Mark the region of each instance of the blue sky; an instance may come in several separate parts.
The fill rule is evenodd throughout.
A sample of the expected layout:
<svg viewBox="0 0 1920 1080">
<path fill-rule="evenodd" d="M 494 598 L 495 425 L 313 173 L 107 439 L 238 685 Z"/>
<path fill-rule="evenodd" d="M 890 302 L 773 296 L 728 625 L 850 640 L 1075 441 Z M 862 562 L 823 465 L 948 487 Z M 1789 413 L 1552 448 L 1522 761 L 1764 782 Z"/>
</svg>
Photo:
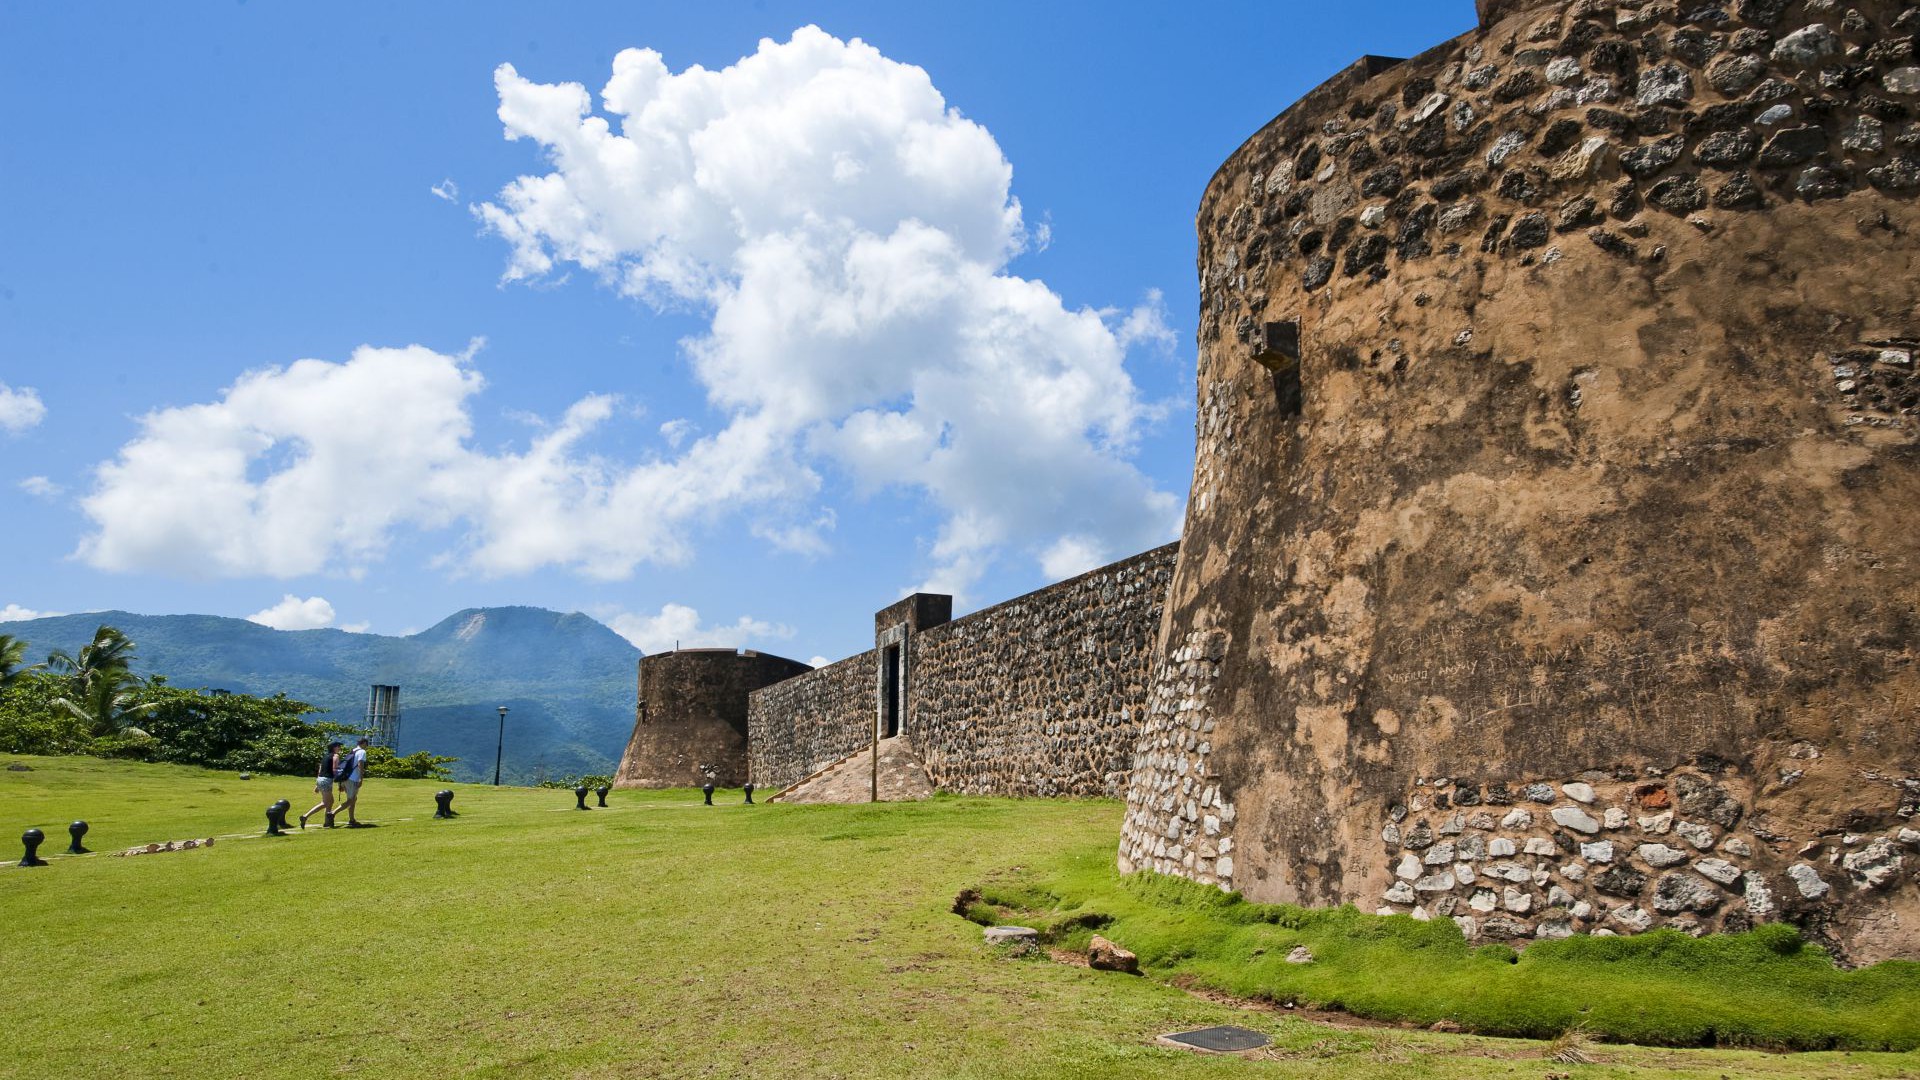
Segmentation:
<svg viewBox="0 0 1920 1080">
<path fill-rule="evenodd" d="M 1195 206 L 1208 176 L 1232 149 L 1303 91 L 1364 52 L 1408 56 L 1470 26 L 1471 4 L 957 5 L 752 4 L 273 4 L 9 5 L 0 11 L 0 611 L 198 612 L 395 633 L 422 628 L 463 607 L 517 603 L 593 613 L 644 645 L 737 643 L 798 657 L 837 657 L 870 644 L 868 614 L 915 586 L 956 591 L 966 611 L 1173 537 L 1191 473 Z"/>
</svg>

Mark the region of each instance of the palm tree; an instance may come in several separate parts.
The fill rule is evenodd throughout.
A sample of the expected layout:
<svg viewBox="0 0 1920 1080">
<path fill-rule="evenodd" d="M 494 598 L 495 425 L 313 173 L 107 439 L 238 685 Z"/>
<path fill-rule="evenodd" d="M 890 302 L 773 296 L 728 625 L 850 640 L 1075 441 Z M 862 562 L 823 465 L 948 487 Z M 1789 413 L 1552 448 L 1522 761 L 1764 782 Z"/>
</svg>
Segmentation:
<svg viewBox="0 0 1920 1080">
<path fill-rule="evenodd" d="M 5 688 L 17 680 L 27 669 L 20 666 L 23 660 L 27 642 L 8 634 L 0 634 L 0 688 Z"/>
<path fill-rule="evenodd" d="M 91 643 L 82 647 L 76 656 L 59 649 L 50 654 L 46 666 L 55 672 L 74 680 L 82 687 L 91 684 L 97 675 L 105 674 L 110 677 L 129 674 L 134 655 L 134 643 L 122 632 L 112 626 L 100 625 Z"/>
<path fill-rule="evenodd" d="M 144 734 L 132 722 L 154 706 L 142 700 L 147 684 L 131 671 L 134 643 L 115 627 L 100 625 L 92 641 L 73 655 L 58 650 L 50 654 L 46 666 L 67 680 L 67 692 L 51 703 L 90 725 L 96 735 L 127 732 Z"/>
<path fill-rule="evenodd" d="M 146 735 L 134 722 L 156 707 L 154 703 L 143 700 L 146 683 L 128 672 L 110 673 L 102 672 L 95 675 L 77 697 L 63 696 L 53 700 L 52 704 L 86 723 L 95 735 L 125 734 Z"/>
</svg>

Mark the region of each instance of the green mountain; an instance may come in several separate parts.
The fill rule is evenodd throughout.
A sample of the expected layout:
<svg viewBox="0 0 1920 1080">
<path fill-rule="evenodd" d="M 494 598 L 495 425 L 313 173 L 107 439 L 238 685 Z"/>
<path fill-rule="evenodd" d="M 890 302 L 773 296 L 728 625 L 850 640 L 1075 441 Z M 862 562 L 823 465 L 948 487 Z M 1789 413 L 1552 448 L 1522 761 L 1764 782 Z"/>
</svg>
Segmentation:
<svg viewBox="0 0 1920 1080">
<path fill-rule="evenodd" d="M 527 607 L 467 609 L 422 632 L 404 638 L 333 630 L 279 631 L 239 619 L 199 615 L 150 616 L 114 611 L 61 616 L 4 624 L 3 631 L 27 641 L 29 660 L 55 649 L 78 650 L 102 623 L 118 627 L 136 643 L 137 671 L 164 674 L 172 684 L 264 695 L 280 692 L 320 707 L 335 721 L 362 724 L 371 683 L 401 686 L 400 753 L 422 750 L 461 758 L 453 772 L 463 780 L 492 779 L 499 705 L 508 706 L 502 779 L 527 783 L 544 776 L 612 773 L 632 728 L 639 649 L 590 617 Z"/>
</svg>

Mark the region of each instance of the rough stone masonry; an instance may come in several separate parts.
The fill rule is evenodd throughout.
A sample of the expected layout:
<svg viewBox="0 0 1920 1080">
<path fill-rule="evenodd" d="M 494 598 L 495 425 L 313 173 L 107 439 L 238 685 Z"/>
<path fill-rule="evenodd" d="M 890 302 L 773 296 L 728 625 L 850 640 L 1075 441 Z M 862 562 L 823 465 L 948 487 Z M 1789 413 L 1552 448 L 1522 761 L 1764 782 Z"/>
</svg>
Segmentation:
<svg viewBox="0 0 1920 1080">
<path fill-rule="evenodd" d="M 1920 462 L 1920 254 L 1919 7 L 1885 0 L 1493 0 L 1475 30 L 1404 62 L 1367 57 L 1281 114 L 1231 156 L 1208 185 L 1198 215 L 1201 309 L 1195 480 L 1130 785 L 1119 863 L 1217 882 L 1257 900 L 1338 903 L 1456 921 L 1477 939 L 1524 939 L 1674 926 L 1693 933 L 1789 918 L 1852 961 L 1920 955 Z"/>
</svg>

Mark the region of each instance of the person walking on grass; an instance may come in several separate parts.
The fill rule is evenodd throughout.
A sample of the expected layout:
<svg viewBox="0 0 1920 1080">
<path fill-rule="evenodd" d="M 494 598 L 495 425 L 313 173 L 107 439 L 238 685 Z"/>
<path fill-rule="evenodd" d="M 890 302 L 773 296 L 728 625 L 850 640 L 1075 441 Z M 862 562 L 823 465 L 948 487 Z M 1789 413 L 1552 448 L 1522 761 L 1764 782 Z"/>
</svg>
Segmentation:
<svg viewBox="0 0 1920 1080">
<path fill-rule="evenodd" d="M 330 742 L 318 765 L 315 789 L 321 800 L 299 817 L 300 828 L 304 829 L 309 818 L 317 812 L 326 811 L 326 825 L 332 828 L 334 782 L 341 765 L 340 759 L 341 741 Z"/>
<path fill-rule="evenodd" d="M 345 810 L 349 819 L 347 828 L 365 827 L 357 818 L 357 798 L 364 779 L 366 762 L 370 738 L 363 737 L 358 740 L 356 747 L 342 767 L 343 779 L 340 786 Z M 332 825 L 332 819 L 338 811 L 328 814 L 328 823 Z"/>
</svg>

